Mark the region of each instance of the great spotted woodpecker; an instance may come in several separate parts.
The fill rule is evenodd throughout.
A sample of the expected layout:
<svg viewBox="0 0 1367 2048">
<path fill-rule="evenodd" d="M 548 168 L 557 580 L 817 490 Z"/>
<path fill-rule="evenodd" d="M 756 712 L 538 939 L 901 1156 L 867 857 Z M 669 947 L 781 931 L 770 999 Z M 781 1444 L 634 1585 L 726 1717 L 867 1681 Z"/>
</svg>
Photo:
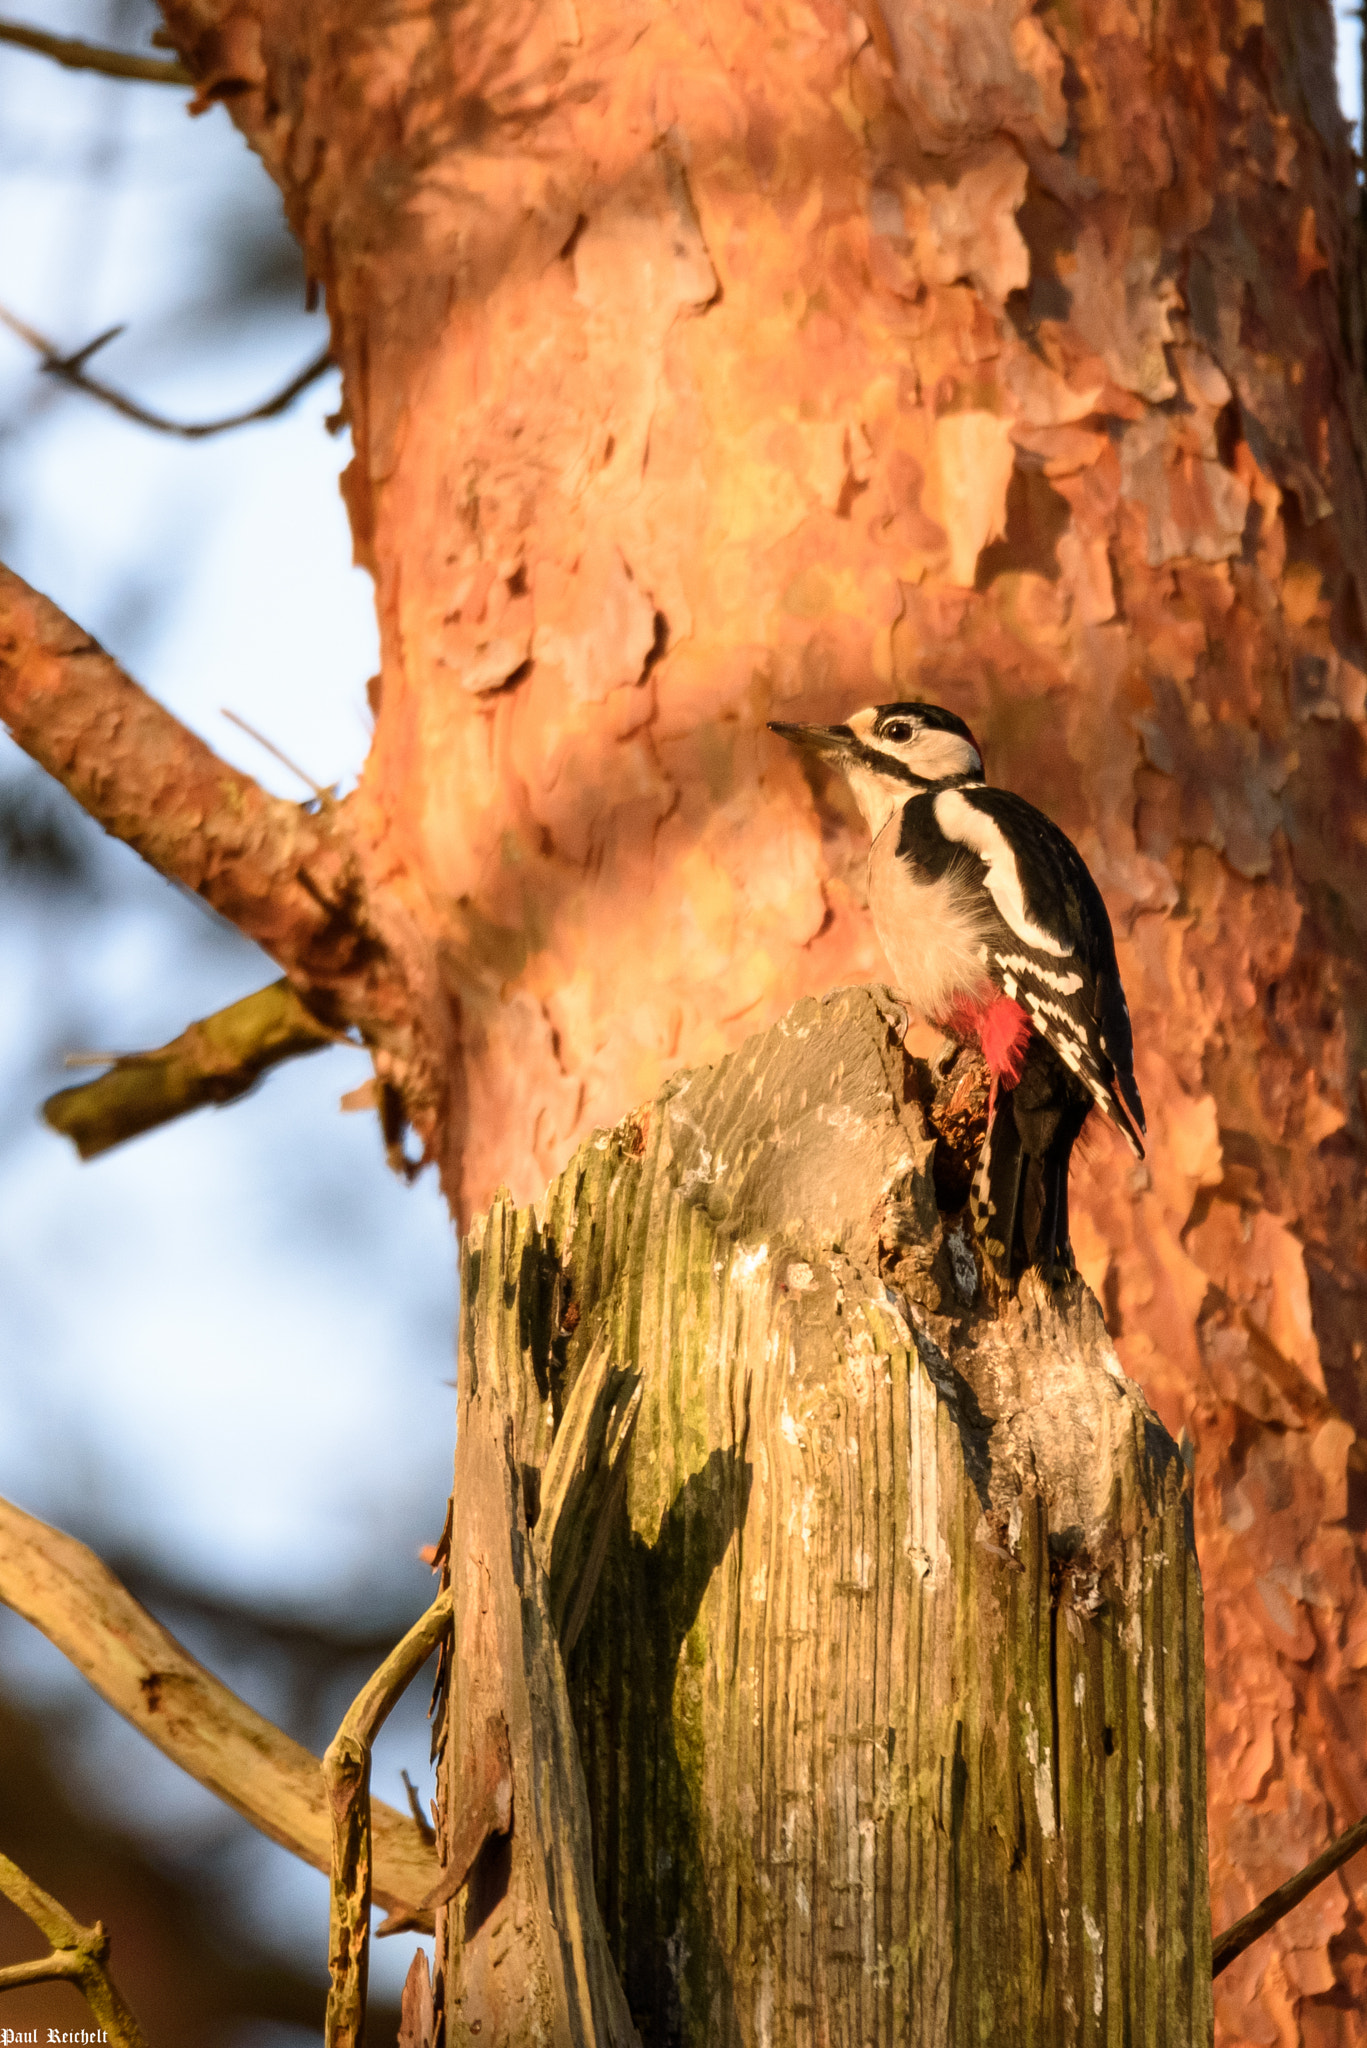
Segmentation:
<svg viewBox="0 0 1367 2048">
<path fill-rule="evenodd" d="M 912 1010 L 962 1041 L 978 1042 L 992 1077 L 988 1127 L 970 1197 L 974 1226 L 995 1266 L 1010 1278 L 1027 1265 L 1071 1267 L 1066 1188 L 1071 1151 L 1095 1102 L 1142 1159 L 1143 1108 L 1133 1075 L 1132 1031 L 1105 904 L 1084 862 L 1065 834 L 1023 798 L 985 784 L 981 753 L 968 726 L 952 712 L 927 703 L 903 702 L 863 709 L 835 726 L 771 725 L 770 729 L 841 767 L 870 829 L 869 896 L 874 923 L 899 993 Z"/>
</svg>

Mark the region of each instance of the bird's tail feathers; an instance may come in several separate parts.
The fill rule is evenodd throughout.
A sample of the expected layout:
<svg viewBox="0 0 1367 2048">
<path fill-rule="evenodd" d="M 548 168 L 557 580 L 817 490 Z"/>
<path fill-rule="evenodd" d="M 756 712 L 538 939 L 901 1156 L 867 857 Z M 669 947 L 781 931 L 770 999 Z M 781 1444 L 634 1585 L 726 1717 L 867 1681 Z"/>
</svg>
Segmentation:
<svg viewBox="0 0 1367 2048">
<path fill-rule="evenodd" d="M 1139 1132 L 1146 1134 L 1147 1128 L 1143 1104 L 1132 1073 L 1118 1068 L 1115 1077 L 1116 1089 Z M 1135 1141 L 1139 1157 L 1143 1158 L 1143 1147 Z"/>
<path fill-rule="evenodd" d="M 1009 1092 L 999 1090 L 983 1141 L 970 1192 L 970 1216 L 973 1229 L 990 1261 L 1004 1277 L 1013 1277 L 1025 1179 L 1026 1160 Z"/>
<path fill-rule="evenodd" d="M 1042 1152 L 1027 1152 L 1017 1123 L 1011 1091 L 999 1092 L 983 1143 L 970 1192 L 970 1220 L 984 1253 L 1002 1278 L 1013 1281 L 1029 1266 L 1072 1268 L 1068 1213 L 1068 1173 L 1074 1133 Z"/>
<path fill-rule="evenodd" d="M 1147 1131 L 1142 1104 L 1133 1079 L 1116 1070 L 1110 1082 L 1095 1080 L 1090 1076 L 1086 1077 L 1096 1102 L 1113 1125 L 1119 1130 L 1137 1159 L 1142 1160 L 1146 1153 L 1139 1133 Z"/>
</svg>

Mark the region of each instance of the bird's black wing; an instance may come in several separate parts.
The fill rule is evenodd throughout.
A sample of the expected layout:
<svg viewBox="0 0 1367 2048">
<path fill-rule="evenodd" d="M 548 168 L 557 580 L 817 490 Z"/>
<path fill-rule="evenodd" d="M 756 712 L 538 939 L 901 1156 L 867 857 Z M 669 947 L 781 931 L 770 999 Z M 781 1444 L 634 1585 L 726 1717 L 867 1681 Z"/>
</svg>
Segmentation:
<svg viewBox="0 0 1367 2048">
<path fill-rule="evenodd" d="M 980 784 L 940 792 L 934 799 L 935 820 L 946 841 L 980 863 L 976 878 L 985 895 L 985 966 L 1007 995 L 1025 1006 L 1034 1027 L 1085 1085 L 1141 1158 L 1145 1114 L 1134 1079 L 1131 1023 L 1116 961 L 1113 936 L 1104 901 L 1080 854 L 1065 834 L 1042 813 L 1016 794 Z"/>
</svg>

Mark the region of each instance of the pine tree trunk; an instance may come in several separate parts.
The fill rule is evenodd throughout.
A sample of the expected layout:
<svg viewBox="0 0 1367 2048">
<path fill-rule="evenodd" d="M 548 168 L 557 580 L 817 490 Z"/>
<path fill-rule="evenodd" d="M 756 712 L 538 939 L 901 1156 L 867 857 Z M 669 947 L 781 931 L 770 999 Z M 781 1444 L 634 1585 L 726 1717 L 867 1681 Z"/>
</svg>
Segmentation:
<svg viewBox="0 0 1367 2048">
<path fill-rule="evenodd" d="M 767 717 L 835 717 L 874 699 L 929 696 L 970 719 L 993 777 L 1047 809 L 1083 850 L 1115 919 L 1152 1139 L 1142 1167 L 1101 1138 L 1075 1176 L 1075 1244 L 1125 1364 L 1168 1425 L 1195 1441 L 1195 1512 L 1207 1584 L 1213 1877 L 1218 1922 L 1227 1924 L 1367 1808 L 1367 1438 L 1362 1275 L 1367 1262 L 1367 838 L 1361 829 L 1367 725 L 1367 431 L 1360 188 L 1336 94 L 1330 0 L 590 0 L 162 0 L 203 106 L 220 97 L 271 171 L 329 309 L 354 451 L 344 482 L 358 557 L 375 573 L 382 645 L 374 740 L 358 790 L 332 813 L 390 983 L 380 1006 L 276 952 L 306 993 L 335 998 L 374 1048 L 388 1135 L 408 1116 L 464 1224 L 501 1183 L 529 1202 L 592 1130 L 646 1099 L 676 1065 L 716 1060 L 803 995 L 882 972 L 863 901 L 864 834 L 845 797 L 763 734 Z M 1367 1953 L 1353 1888 L 1335 1880 L 1219 1980 L 1222 2040 L 1355 2048 Z"/>
<path fill-rule="evenodd" d="M 609 1952 L 645 2044 L 1023 2044 L 1208 2042 L 1211 2016 L 1200 1590 L 1185 1469 L 1174 1445 L 1117 1365 L 1094 1300 L 1082 1285 L 997 1310 L 980 1300 L 963 1236 L 947 1237 L 936 1204 L 935 1075 L 903 1053 L 894 1005 L 861 989 L 799 1006 L 719 1066 L 676 1077 L 644 1112 L 586 1144 L 534 1212 L 497 1200 L 467 1248 L 456 1497 L 466 1546 L 453 1557 L 458 1639 L 445 1740 L 445 1810 L 462 1813 L 488 1697 L 539 1696 L 541 1732 L 512 1708 L 512 1843 L 492 1843 L 445 1917 L 443 1982 L 449 2043 L 624 2042 L 622 2012 L 602 1981 Z M 582 1488 L 568 1506 L 553 1449 L 569 1431 Z"/>
</svg>

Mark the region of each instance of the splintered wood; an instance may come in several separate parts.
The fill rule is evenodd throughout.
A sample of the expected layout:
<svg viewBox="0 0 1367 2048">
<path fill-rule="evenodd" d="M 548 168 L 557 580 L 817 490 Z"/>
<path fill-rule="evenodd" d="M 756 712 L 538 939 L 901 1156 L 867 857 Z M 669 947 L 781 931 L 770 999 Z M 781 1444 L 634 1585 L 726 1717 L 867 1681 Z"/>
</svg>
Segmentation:
<svg viewBox="0 0 1367 2048">
<path fill-rule="evenodd" d="M 552 1788 L 567 1839 L 538 1838 L 537 1871 L 568 1870 L 591 1829 L 593 1892 L 567 1886 L 552 1923 L 536 1923 L 535 1888 L 493 1867 L 452 1906 L 442 1966 L 449 2043 L 532 2042 L 542 2004 L 517 1959 L 557 1930 L 611 1956 L 644 2042 L 804 2044 L 1206 2043 L 1212 2012 L 1205 1817 L 1201 1601 L 1184 1464 L 1136 1388 L 1121 1376 L 1095 1304 L 1080 1284 L 995 1311 L 964 1300 L 964 1240 L 952 1242 L 934 1197 L 933 1074 L 902 1051 L 896 1013 L 872 991 L 807 1001 L 719 1066 L 677 1077 L 643 1115 L 585 1145 L 536 1213 L 496 1202 L 467 1253 L 461 1441 L 480 1439 L 522 1537 L 470 1520 L 465 1629 L 499 1650 L 562 1680 L 537 1542 L 537 1472 L 556 1468 L 557 1424 L 577 1408 L 576 1461 L 593 1470 L 591 1413 L 611 1436 L 608 1361 L 634 1376 L 622 1504 L 603 1537 L 614 1488 L 585 1489 L 590 1521 L 573 1550 L 590 1571 L 566 1685 L 578 1749 L 542 1757 L 512 1710 L 515 1863 L 524 1826 L 534 1848 Z M 458 1658 L 447 1738 L 448 1799 L 458 1811 L 460 1758 L 489 1682 Z M 484 1433 L 491 1402 L 507 1433 Z"/>
</svg>

